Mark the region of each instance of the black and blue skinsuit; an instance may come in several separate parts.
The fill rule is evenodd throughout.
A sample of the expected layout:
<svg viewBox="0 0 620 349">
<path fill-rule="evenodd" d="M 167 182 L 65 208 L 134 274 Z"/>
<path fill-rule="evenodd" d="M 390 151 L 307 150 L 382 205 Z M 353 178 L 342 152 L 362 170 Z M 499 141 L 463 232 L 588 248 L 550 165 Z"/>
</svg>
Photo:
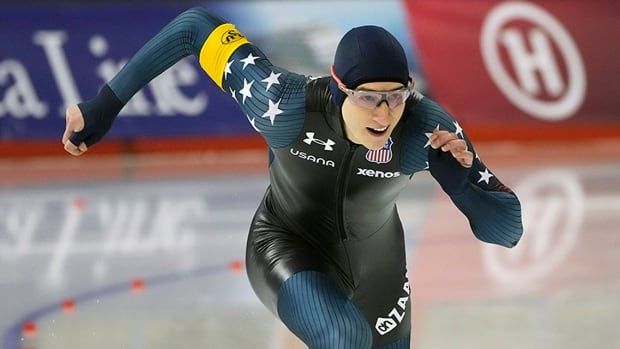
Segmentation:
<svg viewBox="0 0 620 349">
<path fill-rule="evenodd" d="M 247 272 L 254 290 L 263 303 L 311 348 L 409 348 L 411 327 L 411 289 L 407 279 L 404 236 L 395 201 L 416 172 L 429 170 L 459 209 L 465 214 L 476 237 L 483 241 L 509 247 L 516 245 L 522 234 L 521 210 L 518 198 L 476 157 L 464 185 L 455 190 L 450 180 L 450 169 L 459 164 L 447 154 L 430 148 L 429 136 L 436 129 L 452 131 L 467 141 L 470 152 L 475 150 L 457 122 L 436 103 L 416 92 L 407 100 L 404 113 L 383 149 L 371 150 L 348 141 L 344 133 L 340 108 L 333 102 L 329 87 L 330 78 L 310 78 L 273 66 L 261 51 L 231 25 L 197 7 L 179 15 L 141 49 L 95 99 L 79 105 L 86 119 L 86 128 L 70 138 L 75 145 L 84 140 L 90 146 L 101 138 L 122 106 L 140 89 L 156 76 L 185 56 L 196 55 L 203 68 L 222 90 L 236 100 L 250 123 L 267 141 L 270 152 L 270 184 L 251 224 L 247 245 Z"/>
</svg>

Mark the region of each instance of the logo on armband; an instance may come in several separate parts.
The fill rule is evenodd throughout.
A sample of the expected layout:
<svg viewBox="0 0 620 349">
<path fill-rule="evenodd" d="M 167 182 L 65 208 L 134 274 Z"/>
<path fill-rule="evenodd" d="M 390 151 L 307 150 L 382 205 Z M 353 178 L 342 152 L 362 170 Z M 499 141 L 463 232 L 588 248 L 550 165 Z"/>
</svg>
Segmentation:
<svg viewBox="0 0 620 349">
<path fill-rule="evenodd" d="M 232 29 L 225 32 L 224 32 L 221 38 L 221 43 L 225 45 L 228 44 L 238 41 L 244 38 L 245 38 L 245 36 L 235 29 Z"/>
</svg>

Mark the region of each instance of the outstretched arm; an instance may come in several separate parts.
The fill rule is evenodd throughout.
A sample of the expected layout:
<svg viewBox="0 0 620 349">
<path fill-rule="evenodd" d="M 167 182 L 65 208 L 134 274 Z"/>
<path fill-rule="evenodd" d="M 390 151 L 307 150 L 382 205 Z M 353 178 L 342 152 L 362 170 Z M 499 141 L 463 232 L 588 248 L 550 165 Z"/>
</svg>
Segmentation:
<svg viewBox="0 0 620 349">
<path fill-rule="evenodd" d="M 427 151 L 428 169 L 454 203 L 467 217 L 474 235 L 479 239 L 483 241 L 509 247 L 515 246 L 522 236 L 523 230 L 521 218 L 521 206 L 518 198 L 509 188 L 502 184 L 486 165 L 477 157 L 473 146 L 460 126 L 452 117 L 437 104 L 428 98 L 423 98 L 416 107 L 415 114 L 420 121 L 415 126 L 424 130 L 426 143 L 424 147 Z"/>
<path fill-rule="evenodd" d="M 285 146 L 295 138 L 303 125 L 306 78 L 272 65 L 262 52 L 248 41 L 234 26 L 200 8 L 193 8 L 179 15 L 143 46 L 111 81 L 105 85 L 94 99 L 67 108 L 66 127 L 62 140 L 66 150 L 73 155 L 80 155 L 92 145 L 99 141 L 110 128 L 114 119 L 132 96 L 154 78 L 186 56 L 193 55 L 198 57 L 202 68 L 219 87 L 237 101 L 253 127 L 264 136 L 272 147 Z"/>
</svg>

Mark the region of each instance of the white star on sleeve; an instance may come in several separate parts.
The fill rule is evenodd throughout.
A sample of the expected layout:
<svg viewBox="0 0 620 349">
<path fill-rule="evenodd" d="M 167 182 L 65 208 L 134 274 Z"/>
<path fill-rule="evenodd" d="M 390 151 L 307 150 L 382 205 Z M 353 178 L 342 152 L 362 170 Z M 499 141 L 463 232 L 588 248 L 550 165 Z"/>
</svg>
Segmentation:
<svg viewBox="0 0 620 349">
<path fill-rule="evenodd" d="M 225 70 L 224 74 L 225 73 L 224 79 L 226 80 L 227 79 L 227 75 L 232 73 L 231 68 L 230 70 L 232 63 L 235 61 L 233 60 L 232 60 L 226 64 Z"/>
<path fill-rule="evenodd" d="M 459 124 L 458 122 L 453 122 L 456 128 L 455 134 L 462 136 L 460 137 L 464 139 L 463 130 Z"/>
<path fill-rule="evenodd" d="M 253 56 L 251 52 L 245 59 L 241 59 L 240 61 L 244 63 L 242 70 L 243 70 L 249 65 L 255 65 L 255 60 L 259 58 L 258 56 Z"/>
<path fill-rule="evenodd" d="M 483 181 L 488 185 L 491 177 L 495 177 L 488 171 L 488 167 L 487 169 L 486 167 L 484 172 L 480 171 L 478 171 L 481 176 L 477 183 L 479 183 Z"/>
<path fill-rule="evenodd" d="M 431 141 L 430 139 L 433 134 L 433 132 L 429 132 L 431 133 L 424 133 L 425 135 L 428 139 L 427 143 L 424 146 L 424 148 L 426 148 L 431 145 Z M 435 130 L 439 130 L 440 128 L 440 127 L 439 123 L 435 129 Z"/>
<path fill-rule="evenodd" d="M 259 133 L 261 133 L 261 132 L 258 128 L 255 123 L 255 118 L 253 118 L 249 120 L 250 122 L 252 127 Z M 247 118 L 249 119 L 249 117 Z"/>
<path fill-rule="evenodd" d="M 279 80 L 278 79 L 281 74 L 282 73 L 277 73 L 276 75 L 273 71 L 269 74 L 271 75 L 267 78 L 262 80 L 262 82 L 267 82 L 266 92 L 267 91 L 268 91 L 270 87 L 274 84 L 280 84 Z"/>
<path fill-rule="evenodd" d="M 281 101 L 281 99 L 276 103 L 274 103 L 270 100 L 268 100 L 269 104 L 269 107 L 268 111 L 263 114 L 262 117 L 265 118 L 269 117 L 270 120 L 272 125 L 274 125 L 274 123 L 276 116 L 284 112 L 278 108 Z"/>
<path fill-rule="evenodd" d="M 251 87 L 254 82 L 254 80 L 253 80 L 248 83 L 246 79 L 244 77 L 244 87 L 238 92 L 243 96 L 242 103 L 243 104 L 244 104 L 247 97 L 248 97 L 252 98 Z"/>
<path fill-rule="evenodd" d="M 230 87 L 230 91 L 233 99 L 238 103 L 240 102 L 237 99 L 236 95 L 236 91 L 235 91 L 231 88 Z"/>
</svg>

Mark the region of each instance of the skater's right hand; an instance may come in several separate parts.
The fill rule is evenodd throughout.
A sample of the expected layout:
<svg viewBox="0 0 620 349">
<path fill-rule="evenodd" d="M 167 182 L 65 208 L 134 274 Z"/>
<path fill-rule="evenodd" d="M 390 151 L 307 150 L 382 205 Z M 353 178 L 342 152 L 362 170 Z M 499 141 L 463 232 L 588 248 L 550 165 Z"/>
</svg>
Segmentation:
<svg viewBox="0 0 620 349">
<path fill-rule="evenodd" d="M 81 111 L 76 104 L 73 104 L 68 107 L 66 111 L 66 127 L 64 133 L 62 137 L 62 142 L 66 151 L 72 155 L 77 156 L 81 155 L 86 152 L 88 148 L 84 141 L 79 144 L 73 144 L 70 140 L 71 135 L 75 132 L 79 132 L 83 130 L 84 126 L 84 118 Z"/>
<path fill-rule="evenodd" d="M 66 127 L 62 138 L 62 142 L 66 151 L 75 156 L 82 155 L 90 147 L 99 141 L 110 129 L 114 120 L 124 105 L 119 99 L 108 85 L 104 85 L 96 97 L 80 104 L 69 106 L 66 113 Z"/>
</svg>

